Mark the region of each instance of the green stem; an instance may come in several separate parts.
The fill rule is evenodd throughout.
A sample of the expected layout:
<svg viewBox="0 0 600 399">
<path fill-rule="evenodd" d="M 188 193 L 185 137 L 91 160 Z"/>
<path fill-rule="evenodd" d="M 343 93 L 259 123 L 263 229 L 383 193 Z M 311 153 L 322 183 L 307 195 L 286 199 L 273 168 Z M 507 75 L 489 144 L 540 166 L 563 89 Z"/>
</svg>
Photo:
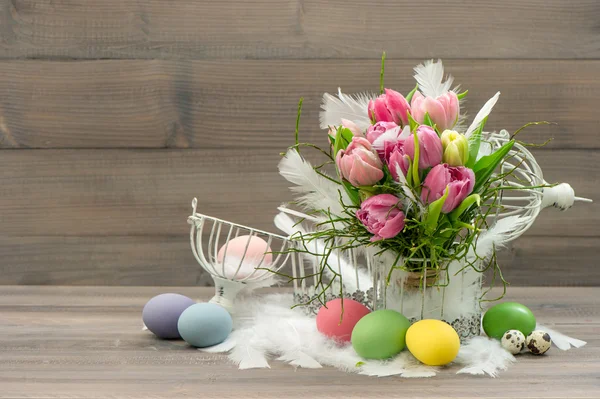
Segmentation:
<svg viewBox="0 0 600 399">
<path fill-rule="evenodd" d="M 385 64 L 386 54 L 387 53 L 383 52 L 381 62 L 380 81 L 380 94 L 383 94 L 384 92 L 384 74 Z"/>
<path fill-rule="evenodd" d="M 297 146 L 299 143 L 299 126 L 302 109 L 303 100 L 302 96 L 299 101 L 298 106 L 297 116 L 295 130 L 295 142 Z M 299 153 L 299 148 L 298 151 Z"/>
</svg>

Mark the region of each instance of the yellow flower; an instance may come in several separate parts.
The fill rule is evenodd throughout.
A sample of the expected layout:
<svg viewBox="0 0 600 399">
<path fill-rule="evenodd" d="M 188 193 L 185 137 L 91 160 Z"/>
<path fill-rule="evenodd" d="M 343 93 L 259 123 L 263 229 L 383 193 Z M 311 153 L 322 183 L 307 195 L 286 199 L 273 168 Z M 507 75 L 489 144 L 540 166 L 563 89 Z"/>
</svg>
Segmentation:
<svg viewBox="0 0 600 399">
<path fill-rule="evenodd" d="M 467 138 L 463 135 L 453 130 L 446 130 L 442 133 L 441 138 L 443 149 L 443 162 L 451 166 L 463 166 L 467 163 L 469 156 L 469 147 Z"/>
</svg>

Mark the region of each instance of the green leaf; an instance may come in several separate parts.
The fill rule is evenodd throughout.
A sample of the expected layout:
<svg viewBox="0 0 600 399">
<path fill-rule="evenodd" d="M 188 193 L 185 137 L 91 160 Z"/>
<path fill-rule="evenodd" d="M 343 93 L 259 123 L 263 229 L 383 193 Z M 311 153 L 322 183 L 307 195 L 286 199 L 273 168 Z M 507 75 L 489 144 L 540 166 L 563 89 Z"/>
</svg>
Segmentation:
<svg viewBox="0 0 600 399">
<path fill-rule="evenodd" d="M 408 115 L 410 130 L 412 132 L 416 131 L 419 125 L 420 126 L 418 122 L 415 121 L 410 113 L 406 114 Z"/>
<path fill-rule="evenodd" d="M 416 133 L 414 135 L 413 133 L 414 143 L 414 156 L 412 168 L 413 178 L 413 183 L 415 188 L 419 187 L 421 183 L 420 181 L 419 170 L 419 153 L 420 153 L 418 137 Z"/>
<path fill-rule="evenodd" d="M 440 198 L 429 205 L 428 210 L 427 218 L 425 222 L 427 230 L 431 233 L 435 231 L 437 226 L 440 215 L 444 204 L 449 194 L 449 189 L 447 186 L 444 195 Z"/>
<path fill-rule="evenodd" d="M 409 165 L 406 176 L 407 184 L 407 185 L 411 187 L 413 186 L 412 171 L 413 165 L 412 167 L 412 162 L 410 162 Z"/>
<path fill-rule="evenodd" d="M 469 144 L 469 154 L 467 163 L 465 166 L 472 168 L 475 163 L 477 159 L 477 155 L 478 155 L 481 143 L 481 137 L 483 129 L 487 121 L 488 117 L 485 117 L 469 138 L 468 140 Z"/>
<path fill-rule="evenodd" d="M 413 95 L 414 95 L 418 88 L 418 84 L 416 84 L 414 88 L 410 91 L 406 97 L 405 97 L 408 103 L 410 103 L 412 99 Z"/>
<path fill-rule="evenodd" d="M 360 198 L 358 189 L 350 184 L 350 183 L 342 179 L 342 183 L 346 191 L 354 205 L 359 205 L 360 203 Z"/>
<path fill-rule="evenodd" d="M 449 241 L 453 241 L 456 234 L 456 229 L 452 225 L 449 220 L 448 215 L 444 214 L 441 214 L 438 223 L 437 229 L 434 228 L 435 236 L 433 242 L 437 245 L 443 246 Z"/>
<path fill-rule="evenodd" d="M 328 136 L 330 140 L 332 147 L 335 148 L 335 143 L 336 139 L 333 135 L 329 134 L 328 135 Z"/>
<path fill-rule="evenodd" d="M 496 168 L 506 156 L 513 146 L 515 142 L 514 140 L 510 140 L 494 153 L 483 157 L 475 163 L 473 170 L 475 174 L 475 184 L 473 192 L 477 192 L 487 181 L 491 176 Z"/>
<path fill-rule="evenodd" d="M 347 143 L 348 141 L 348 145 L 351 142 L 354 136 L 352 132 L 352 131 L 347 128 L 342 128 L 341 130 L 342 136 Z"/>
<path fill-rule="evenodd" d="M 423 126 L 424 125 L 425 125 L 429 126 L 433 128 L 435 125 L 433 121 L 431 119 L 428 113 L 426 112 L 424 116 Z"/>
<path fill-rule="evenodd" d="M 461 93 L 457 94 L 457 98 L 460 100 L 461 100 L 468 94 L 468 90 L 465 91 Z"/>
<path fill-rule="evenodd" d="M 468 210 L 473 204 L 477 204 L 479 207 L 481 202 L 481 197 L 477 194 L 473 194 L 468 197 L 460 204 L 458 208 L 451 212 L 449 216 L 452 221 L 458 220 L 464 212 Z"/>
<path fill-rule="evenodd" d="M 474 228 L 476 227 L 470 224 L 458 221 L 456 221 L 454 225 L 456 227 L 461 227 L 467 229 L 472 230 L 476 229 Z"/>
<path fill-rule="evenodd" d="M 348 129 L 341 126 L 337 128 L 335 143 L 334 148 L 334 158 L 340 150 L 345 150 L 348 146 L 351 140 L 352 132 Z M 347 138 L 349 134 L 350 140 L 347 140 Z"/>
</svg>

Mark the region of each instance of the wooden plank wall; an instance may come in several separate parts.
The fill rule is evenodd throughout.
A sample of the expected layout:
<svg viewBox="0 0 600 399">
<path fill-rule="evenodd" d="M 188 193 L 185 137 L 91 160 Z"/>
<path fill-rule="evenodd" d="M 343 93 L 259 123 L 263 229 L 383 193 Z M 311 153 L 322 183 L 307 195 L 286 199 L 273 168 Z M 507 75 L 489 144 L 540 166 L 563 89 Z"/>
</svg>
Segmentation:
<svg viewBox="0 0 600 399">
<path fill-rule="evenodd" d="M 275 173 L 279 153 L 291 144 L 298 97 L 305 97 L 301 134 L 306 141 L 326 142 L 317 122 L 321 93 L 342 87 L 347 92 L 378 89 L 380 52 L 387 51 L 386 84 L 406 93 L 413 87 L 411 68 L 424 59 L 443 57 L 448 71 L 470 92 L 467 105 L 472 115 L 497 89 L 503 93 L 488 126 L 513 130 L 532 120 L 553 120 L 559 125 L 530 128 L 525 137 L 532 143 L 555 137 L 551 144 L 534 152 L 549 182 L 568 181 L 579 195 L 600 200 L 600 144 L 599 135 L 600 73 L 600 2 L 593 0 L 420 1 L 388 0 L 223 0 L 219 1 L 159 0 L 5 0 L 0 7 L 0 284 L 208 285 L 209 281 L 192 258 L 187 239 L 191 198 L 198 196 L 202 212 L 271 231 L 276 206 L 290 198 L 286 183 Z M 502 254 L 506 278 L 515 285 L 600 285 L 597 251 L 600 240 L 600 209 L 598 203 L 577 206 L 566 213 L 546 209 L 532 230 Z"/>
</svg>

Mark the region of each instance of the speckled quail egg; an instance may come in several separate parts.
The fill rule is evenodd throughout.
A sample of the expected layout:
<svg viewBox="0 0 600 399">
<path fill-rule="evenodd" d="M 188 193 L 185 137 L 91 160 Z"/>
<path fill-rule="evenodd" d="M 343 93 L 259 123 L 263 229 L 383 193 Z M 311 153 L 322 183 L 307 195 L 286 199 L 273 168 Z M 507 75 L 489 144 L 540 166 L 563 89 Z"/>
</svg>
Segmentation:
<svg viewBox="0 0 600 399">
<path fill-rule="evenodd" d="M 509 330 L 505 332 L 501 339 L 501 343 L 502 347 L 514 355 L 520 353 L 524 349 L 526 340 L 524 335 L 521 331 L 517 330 Z"/>
<path fill-rule="evenodd" d="M 536 355 L 542 355 L 547 352 L 550 348 L 552 343 L 550 335 L 544 331 L 540 330 L 536 330 L 526 337 L 526 345 L 530 352 Z"/>
</svg>

